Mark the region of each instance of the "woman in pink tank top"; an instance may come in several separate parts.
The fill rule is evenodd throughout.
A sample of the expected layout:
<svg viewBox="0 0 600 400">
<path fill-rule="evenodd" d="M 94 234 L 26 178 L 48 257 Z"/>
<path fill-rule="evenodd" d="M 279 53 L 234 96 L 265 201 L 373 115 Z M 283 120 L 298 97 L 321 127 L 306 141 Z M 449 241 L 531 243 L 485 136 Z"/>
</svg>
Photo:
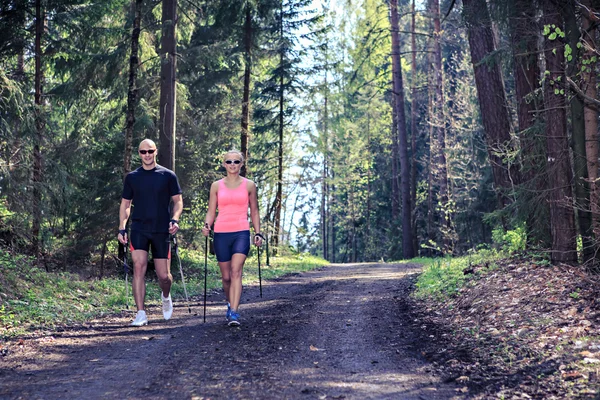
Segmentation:
<svg viewBox="0 0 600 400">
<path fill-rule="evenodd" d="M 253 241 L 256 246 L 261 246 L 264 238 L 260 231 L 260 217 L 258 207 L 256 183 L 241 176 L 240 171 L 244 161 L 243 153 L 233 150 L 224 154 L 223 165 L 228 173 L 226 177 L 212 183 L 210 191 L 208 208 L 202 233 L 207 237 L 210 233 L 210 227 L 214 224 L 214 244 L 215 252 L 221 273 L 224 292 L 228 303 L 226 318 L 230 326 L 240 326 L 240 318 L 238 310 L 242 291 L 242 277 L 243 267 L 250 248 L 250 224 L 248 220 L 248 209 L 250 209 L 250 218 L 255 232 Z"/>
</svg>

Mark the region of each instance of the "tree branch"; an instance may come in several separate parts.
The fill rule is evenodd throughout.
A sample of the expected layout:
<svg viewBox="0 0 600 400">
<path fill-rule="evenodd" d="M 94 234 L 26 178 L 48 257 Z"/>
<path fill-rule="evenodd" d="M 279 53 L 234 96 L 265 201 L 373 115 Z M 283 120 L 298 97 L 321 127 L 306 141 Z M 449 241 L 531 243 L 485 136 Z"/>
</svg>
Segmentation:
<svg viewBox="0 0 600 400">
<path fill-rule="evenodd" d="M 593 105 L 597 107 L 600 106 L 600 101 L 585 94 L 581 88 L 569 77 L 566 77 L 567 81 L 573 90 L 589 105 Z"/>
</svg>

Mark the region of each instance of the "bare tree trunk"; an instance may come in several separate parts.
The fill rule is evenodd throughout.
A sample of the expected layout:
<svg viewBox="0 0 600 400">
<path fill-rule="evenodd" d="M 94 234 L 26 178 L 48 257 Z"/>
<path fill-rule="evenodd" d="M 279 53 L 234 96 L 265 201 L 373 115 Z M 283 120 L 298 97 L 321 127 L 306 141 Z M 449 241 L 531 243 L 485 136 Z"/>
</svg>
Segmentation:
<svg viewBox="0 0 600 400">
<path fill-rule="evenodd" d="M 329 192 L 331 197 L 330 200 L 329 211 L 331 228 L 330 229 L 331 243 L 330 254 L 331 262 L 334 263 L 336 262 L 336 216 L 335 212 L 336 198 L 335 199 L 336 188 L 334 183 L 332 183 Z M 334 166 L 330 165 L 331 176 L 332 182 L 334 182 L 335 176 L 335 171 Z"/>
<path fill-rule="evenodd" d="M 176 137 L 175 133 L 176 115 L 176 30 L 177 18 L 176 14 L 177 6 L 177 0 L 163 0 L 162 5 L 162 27 L 161 50 L 161 86 L 160 101 L 159 134 L 160 148 L 158 154 L 158 158 L 159 164 L 169 169 L 174 170 L 175 166 L 175 153 Z"/>
<path fill-rule="evenodd" d="M 328 245 L 328 213 L 329 209 L 327 202 L 329 198 L 328 187 L 328 172 L 329 152 L 328 129 L 328 71 L 326 66 L 324 83 L 325 93 L 324 102 L 323 125 L 323 158 L 322 181 L 322 230 L 323 252 L 323 258 L 327 260 L 329 259 Z M 327 49 L 326 51 L 326 61 L 327 59 Z"/>
<path fill-rule="evenodd" d="M 471 55 L 483 123 L 487 144 L 488 156 L 492 169 L 495 188 L 498 197 L 500 208 L 505 206 L 511 202 L 510 194 L 513 186 L 513 180 L 517 175 L 517 171 L 514 165 L 509 165 L 503 156 L 505 150 L 511 146 L 511 128 L 500 64 L 495 62 L 482 62 L 484 58 L 496 50 L 495 40 L 487 7 L 486 0 L 463 0 L 463 15 L 466 22 Z"/>
<path fill-rule="evenodd" d="M 252 60 L 252 33 L 253 35 L 252 24 L 251 9 L 249 4 L 247 2 L 246 7 L 244 30 L 244 55 L 245 61 L 244 82 L 242 106 L 241 137 L 241 141 L 240 150 L 244 156 L 245 159 L 248 160 L 249 126 L 250 116 L 250 87 Z M 247 173 L 247 168 L 246 164 L 243 164 L 240 173 L 240 175 L 245 177 Z"/>
<path fill-rule="evenodd" d="M 327 226 L 328 222 L 327 213 L 327 168 L 325 158 L 326 156 L 324 151 L 323 155 L 324 159 L 321 180 L 322 178 L 321 190 L 322 188 L 321 199 L 321 226 L 322 246 L 323 258 L 327 260 L 328 258 L 327 249 L 328 245 L 327 238 Z"/>
<path fill-rule="evenodd" d="M 447 168 L 446 151 L 446 120 L 444 111 L 445 107 L 444 88 L 442 65 L 441 36 L 442 35 L 441 28 L 439 0 L 431 0 L 430 10 L 433 15 L 433 25 L 434 31 L 433 35 L 434 49 L 433 53 L 434 63 L 434 74 L 435 96 L 434 105 L 437 136 L 437 166 L 436 171 L 438 172 L 439 188 L 438 197 L 441 208 L 441 215 L 443 228 L 441 229 L 445 253 L 452 252 L 451 237 L 451 209 L 448 204 L 450 198 L 449 191 Z"/>
<path fill-rule="evenodd" d="M 586 154 L 588 175 L 590 190 L 590 199 L 592 218 L 593 233 L 597 238 L 600 237 L 600 188 L 598 182 L 598 159 L 599 155 L 598 134 L 598 111 L 596 106 L 586 103 L 584 110 L 586 145 Z M 597 30 L 596 26 L 597 20 L 592 21 L 590 16 L 597 14 L 597 3 L 595 9 L 592 7 L 594 3 L 590 0 L 584 0 L 582 3 L 589 8 L 590 13 L 582 13 L 582 30 L 584 46 L 584 59 L 590 61 L 595 57 L 597 52 L 595 40 Z M 591 62 L 587 68 L 582 71 L 582 80 L 585 84 L 585 93 L 590 98 L 597 98 L 597 79 L 596 70 L 594 67 L 595 63 Z"/>
<path fill-rule="evenodd" d="M 367 158 L 368 162 L 367 173 L 367 194 L 366 217 L 366 228 L 364 244 L 365 250 L 362 252 L 363 256 L 363 261 L 366 259 L 371 260 L 371 254 L 372 245 L 371 236 L 371 197 L 372 167 L 371 140 L 370 142 L 370 124 L 371 116 L 370 112 L 371 105 L 369 101 L 369 107 L 367 113 L 367 124 L 366 128 L 367 144 Z"/>
<path fill-rule="evenodd" d="M 565 82 L 564 57 L 564 50 L 562 44 L 557 40 L 551 40 L 545 36 L 544 43 L 544 51 L 547 73 L 545 78 L 544 91 L 547 146 L 548 170 L 550 198 L 550 210 L 552 241 L 552 255 L 551 259 L 553 263 L 575 263 L 577 259 L 575 240 L 576 234 L 573 211 L 571 183 L 572 179 L 567 129 L 566 106 L 565 94 L 561 92 L 560 82 Z M 544 25 L 554 26 L 564 31 L 564 25 L 561 15 L 562 11 L 553 0 L 543 0 Z"/>
<path fill-rule="evenodd" d="M 394 222 L 398 221 L 400 213 L 400 196 L 398 162 L 398 118 L 396 106 L 396 100 L 395 96 L 392 96 L 392 127 L 391 131 L 392 137 L 392 157 L 391 161 L 392 165 L 392 177 L 391 181 L 392 187 L 392 218 Z"/>
<path fill-rule="evenodd" d="M 36 10 L 35 23 L 35 91 L 34 97 L 35 107 L 35 120 L 36 134 L 34 139 L 32 181 L 33 186 L 32 201 L 32 213 L 33 217 L 32 228 L 32 243 L 33 251 L 39 262 L 41 249 L 40 242 L 40 234 L 42 217 L 41 206 L 42 197 L 41 186 L 43 175 L 42 157 L 41 148 L 44 139 L 45 129 L 45 125 L 43 107 L 43 90 L 42 86 L 43 80 L 42 57 L 42 38 L 44 30 L 44 25 L 45 16 L 42 7 L 42 0 L 36 0 L 35 5 Z"/>
<path fill-rule="evenodd" d="M 136 0 L 132 2 L 134 19 L 133 21 L 131 41 L 131 50 L 129 68 L 128 88 L 127 107 L 125 143 L 124 164 L 124 176 L 131 171 L 131 165 L 133 136 L 135 121 L 135 110 L 137 102 L 138 89 L 136 83 L 139 64 L 139 60 L 138 56 L 139 50 L 139 39 L 141 28 L 141 11 L 143 0 Z"/>
<path fill-rule="evenodd" d="M 590 210 L 590 195 L 586 155 L 586 130 L 584 116 L 584 100 L 578 96 L 573 96 L 570 100 L 573 156 L 574 188 L 576 212 L 582 244 L 583 262 L 587 263 L 594 258 L 594 250 L 592 230 L 592 218 Z M 569 0 L 570 5 L 564 8 L 563 16 L 565 20 L 565 24 L 568 42 L 573 50 L 573 59 L 568 65 L 568 76 L 575 76 L 582 65 L 578 62 L 580 55 L 580 51 L 577 45 L 580 39 L 580 34 L 574 4 Z"/>
<path fill-rule="evenodd" d="M 526 213 L 528 244 L 539 245 L 543 247 L 549 247 L 550 233 L 546 219 L 549 214 L 548 202 L 544 201 L 534 201 L 533 197 L 545 196 L 547 186 L 545 141 L 540 140 L 540 135 L 535 131 L 536 119 L 541 107 L 541 98 L 536 93 L 540 88 L 540 69 L 538 59 L 539 49 L 537 32 L 538 28 L 535 18 L 536 9 L 532 8 L 530 0 L 514 0 L 510 6 L 512 13 L 510 17 L 511 38 L 514 62 L 514 73 L 518 123 L 522 165 L 521 176 L 522 183 L 526 186 L 521 195 L 527 197 L 529 204 L 526 208 Z"/>
<path fill-rule="evenodd" d="M 393 87 L 394 88 L 395 106 L 398 122 L 398 135 L 400 164 L 402 181 L 401 183 L 402 201 L 402 238 L 403 258 L 409 259 L 414 257 L 412 239 L 411 219 L 412 215 L 410 184 L 410 170 L 408 156 L 408 148 L 406 128 L 406 120 L 404 108 L 404 92 L 400 59 L 399 23 L 398 8 L 398 4 L 397 0 L 390 0 L 390 13 L 392 40 Z"/>
<path fill-rule="evenodd" d="M 351 184 L 350 190 L 349 197 L 351 216 L 351 234 L 352 236 L 350 241 L 349 239 L 349 243 L 352 249 L 351 254 L 351 262 L 356 262 L 357 248 L 357 243 L 356 239 L 357 235 L 356 230 L 356 221 L 355 198 L 354 194 L 355 186 Z"/>
<path fill-rule="evenodd" d="M 412 17 L 411 18 L 411 93 L 411 203 L 413 207 L 413 211 L 411 221 L 412 228 L 413 248 L 414 254 L 418 255 L 418 242 L 416 210 L 416 187 L 417 183 L 416 178 L 417 161 L 416 156 L 417 116 L 417 102 L 416 98 L 417 88 L 417 74 L 416 51 L 416 15 L 415 0 L 413 0 L 411 6 Z"/>
<path fill-rule="evenodd" d="M 429 136 L 429 143 L 428 166 L 427 173 L 428 195 L 427 218 L 427 236 L 429 249 L 428 252 L 429 256 L 433 256 L 434 252 L 431 248 L 430 244 L 435 243 L 437 238 L 435 226 L 436 216 L 435 208 L 436 202 L 434 193 L 435 189 L 436 164 L 434 161 L 434 157 L 436 153 L 436 143 L 434 135 L 435 131 L 433 118 L 434 120 L 433 106 L 434 102 L 433 85 L 433 74 L 429 70 L 428 83 L 429 83 L 428 98 Z"/>
<path fill-rule="evenodd" d="M 272 242 L 274 247 L 273 251 L 276 252 L 279 243 L 280 227 L 280 219 L 282 206 L 283 188 L 283 150 L 284 128 L 284 78 L 282 74 L 279 78 L 280 82 L 279 93 L 279 103 L 278 154 L 278 168 L 276 197 L 274 204 L 274 221 L 273 219 L 274 231 Z M 280 64 L 282 67 L 284 60 L 284 56 L 282 52 L 280 55 Z M 283 38 L 283 21 L 281 21 L 281 35 Z"/>
</svg>

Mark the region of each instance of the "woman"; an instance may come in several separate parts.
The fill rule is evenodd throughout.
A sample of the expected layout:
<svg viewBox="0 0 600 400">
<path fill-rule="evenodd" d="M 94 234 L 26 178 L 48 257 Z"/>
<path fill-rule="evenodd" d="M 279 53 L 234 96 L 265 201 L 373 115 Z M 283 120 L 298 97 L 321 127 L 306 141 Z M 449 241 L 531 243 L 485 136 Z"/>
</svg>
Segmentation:
<svg viewBox="0 0 600 400">
<path fill-rule="evenodd" d="M 241 322 L 238 311 L 242 290 L 242 272 L 245 261 L 250 249 L 250 228 L 248 220 L 248 206 L 250 210 L 250 216 L 254 230 L 253 243 L 261 247 L 264 237 L 260 232 L 260 220 L 257 197 L 257 190 L 254 182 L 240 176 L 240 171 L 244 161 L 242 153 L 238 151 L 232 150 L 224 154 L 223 165 L 227 173 L 226 177 L 212 183 L 210 193 L 208 208 L 202 233 L 208 237 L 210 229 L 214 221 L 214 249 L 222 277 L 222 283 L 228 306 L 226 316 L 229 326 L 239 326 Z M 215 220 L 217 207 L 219 211 Z"/>
</svg>

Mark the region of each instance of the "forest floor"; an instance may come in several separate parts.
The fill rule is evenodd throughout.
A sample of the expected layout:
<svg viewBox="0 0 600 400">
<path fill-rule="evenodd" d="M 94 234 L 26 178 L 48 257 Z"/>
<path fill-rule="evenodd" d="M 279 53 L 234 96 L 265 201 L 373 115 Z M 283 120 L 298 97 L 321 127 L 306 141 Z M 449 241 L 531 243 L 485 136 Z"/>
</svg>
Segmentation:
<svg viewBox="0 0 600 400">
<path fill-rule="evenodd" d="M 208 297 L 206 323 L 203 319 L 202 299 L 192 299 L 190 314 L 186 302 L 176 302 L 172 320 L 164 321 L 159 307 L 148 307 L 150 325 L 138 328 L 128 326 L 133 317 L 133 310 L 54 331 L 34 331 L 25 336 L 0 343 L 0 399 L 97 399 L 101 398 L 194 399 L 424 399 L 598 398 L 600 355 L 600 300 L 595 283 L 566 268 L 544 266 L 513 259 L 486 273 L 480 273 L 486 266 L 473 267 L 473 280 L 452 299 L 440 304 L 411 297 L 421 267 L 416 264 L 338 264 L 262 283 L 263 297 L 256 286 L 245 287 L 241 309 L 242 327 L 234 328 L 226 326 L 224 301 L 221 293 L 213 293 Z"/>
</svg>

